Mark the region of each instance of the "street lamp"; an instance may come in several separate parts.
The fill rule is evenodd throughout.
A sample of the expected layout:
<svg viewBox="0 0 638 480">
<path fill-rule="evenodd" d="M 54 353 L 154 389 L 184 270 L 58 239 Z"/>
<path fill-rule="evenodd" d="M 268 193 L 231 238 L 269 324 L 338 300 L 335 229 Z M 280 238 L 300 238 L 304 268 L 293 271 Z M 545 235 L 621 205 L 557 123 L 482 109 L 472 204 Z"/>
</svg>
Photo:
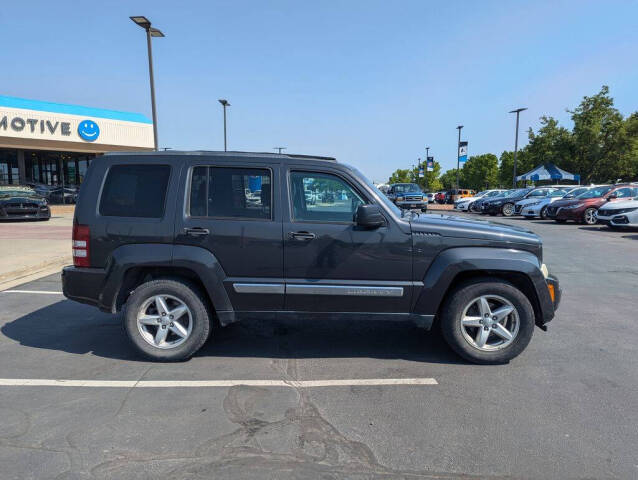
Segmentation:
<svg viewBox="0 0 638 480">
<path fill-rule="evenodd" d="M 425 188 L 428 189 L 427 173 L 428 171 L 429 151 L 430 147 L 428 146 L 426 146 L 426 154 L 425 163 L 424 176 L 424 180 Z"/>
<path fill-rule="evenodd" d="M 459 187 L 459 178 L 460 158 L 460 154 L 461 130 L 463 127 L 463 125 L 460 125 L 456 127 L 458 131 L 457 155 L 457 160 L 456 181 L 456 188 L 458 191 Z"/>
<path fill-rule="evenodd" d="M 273 150 L 278 150 L 278 153 L 281 154 L 283 149 L 284 150 L 288 148 L 286 147 L 273 147 Z"/>
<path fill-rule="evenodd" d="M 511 113 L 516 113 L 516 123 L 515 146 L 514 158 L 513 175 L 513 188 L 516 188 L 516 181 L 517 159 L 518 142 L 519 120 L 519 116 L 521 111 L 527 110 L 527 108 L 519 108 L 508 112 Z"/>
<path fill-rule="evenodd" d="M 147 38 L 147 45 L 149 68 L 149 72 L 151 96 L 154 140 L 154 150 L 158 151 L 157 115 L 156 107 L 154 81 L 152 55 L 151 37 L 163 37 L 165 36 L 159 29 L 151 27 L 151 23 L 145 16 L 131 16 L 130 19 L 136 24 L 142 28 L 145 29 Z"/>
<path fill-rule="evenodd" d="M 226 113 L 226 108 L 232 105 L 225 99 L 218 99 L 219 103 L 223 106 L 223 110 L 224 132 L 224 151 L 227 151 L 227 132 Z"/>
</svg>

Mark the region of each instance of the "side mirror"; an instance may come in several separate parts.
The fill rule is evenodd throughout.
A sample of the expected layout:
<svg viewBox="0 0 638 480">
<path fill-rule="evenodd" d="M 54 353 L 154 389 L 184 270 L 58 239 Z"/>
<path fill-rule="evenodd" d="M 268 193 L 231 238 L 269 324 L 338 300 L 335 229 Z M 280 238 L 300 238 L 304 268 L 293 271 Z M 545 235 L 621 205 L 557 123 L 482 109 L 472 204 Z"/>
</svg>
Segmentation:
<svg viewBox="0 0 638 480">
<path fill-rule="evenodd" d="M 359 205 L 355 214 L 355 224 L 360 227 L 372 229 L 380 227 L 385 224 L 385 218 L 382 214 L 379 206 L 374 204 L 367 205 Z"/>
<path fill-rule="evenodd" d="M 613 193 L 615 194 L 612 194 L 607 197 L 607 201 L 614 200 L 612 199 L 616 199 L 618 198 L 617 194 Z"/>
</svg>

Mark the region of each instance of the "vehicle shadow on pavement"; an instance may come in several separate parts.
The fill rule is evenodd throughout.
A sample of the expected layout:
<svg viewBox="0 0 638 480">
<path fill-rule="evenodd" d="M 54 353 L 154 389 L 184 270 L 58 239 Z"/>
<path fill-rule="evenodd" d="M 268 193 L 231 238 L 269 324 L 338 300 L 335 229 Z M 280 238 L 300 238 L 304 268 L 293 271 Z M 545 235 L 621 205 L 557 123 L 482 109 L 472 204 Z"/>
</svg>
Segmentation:
<svg viewBox="0 0 638 480">
<path fill-rule="evenodd" d="M 208 343 L 197 353 L 196 357 L 321 358 L 349 358 L 366 357 L 384 359 L 397 359 L 434 363 L 457 364 L 462 362 L 447 346 L 437 331 L 426 332 L 410 323 L 378 320 L 372 321 L 332 320 L 321 322 L 316 321 L 283 319 L 263 321 L 247 320 L 214 330 Z M 122 325 L 121 315 L 112 315 L 100 312 L 91 307 L 64 300 L 39 309 L 5 324 L 0 330 L 2 334 L 24 346 L 81 355 L 90 354 L 101 357 L 137 362 L 146 361 L 137 354 L 130 344 Z"/>
</svg>

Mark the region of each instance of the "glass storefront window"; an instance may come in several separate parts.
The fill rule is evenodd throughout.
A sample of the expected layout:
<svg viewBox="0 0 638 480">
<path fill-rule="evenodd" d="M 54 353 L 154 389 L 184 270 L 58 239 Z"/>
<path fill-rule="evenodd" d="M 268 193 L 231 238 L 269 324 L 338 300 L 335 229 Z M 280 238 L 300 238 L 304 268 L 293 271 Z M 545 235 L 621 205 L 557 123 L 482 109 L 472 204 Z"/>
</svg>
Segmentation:
<svg viewBox="0 0 638 480">
<path fill-rule="evenodd" d="M 10 150 L 0 149 L 0 185 L 14 184 L 18 184 L 20 183 L 17 160 L 17 150 Z"/>
</svg>

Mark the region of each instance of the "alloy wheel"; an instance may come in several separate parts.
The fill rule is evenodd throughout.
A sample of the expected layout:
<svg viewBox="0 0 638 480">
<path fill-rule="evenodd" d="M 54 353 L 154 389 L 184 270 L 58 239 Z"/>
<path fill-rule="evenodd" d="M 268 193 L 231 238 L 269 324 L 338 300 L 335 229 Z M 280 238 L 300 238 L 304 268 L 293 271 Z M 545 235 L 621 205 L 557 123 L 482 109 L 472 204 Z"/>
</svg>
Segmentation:
<svg viewBox="0 0 638 480">
<path fill-rule="evenodd" d="M 492 351 L 504 349 L 512 343 L 518 334 L 520 325 L 520 320 L 517 310 L 511 302 L 503 297 L 496 295 L 483 295 L 470 301 L 463 310 L 461 320 L 461 329 L 463 337 L 471 346 L 482 351 Z"/>
<path fill-rule="evenodd" d="M 137 314 L 137 323 L 138 329 L 143 339 L 152 346 L 162 349 L 169 349 L 177 347 L 185 342 L 192 332 L 193 324 L 193 318 L 190 310 L 183 300 L 171 295 L 156 295 L 147 299 L 140 307 Z"/>
<path fill-rule="evenodd" d="M 508 203 L 503 206 L 502 211 L 503 215 L 507 216 L 511 216 L 513 214 L 514 210 L 514 205 L 510 203 Z"/>
<path fill-rule="evenodd" d="M 584 219 L 585 223 L 589 225 L 593 225 L 597 223 L 597 210 L 593 208 L 589 208 L 585 211 L 584 215 Z"/>
</svg>

